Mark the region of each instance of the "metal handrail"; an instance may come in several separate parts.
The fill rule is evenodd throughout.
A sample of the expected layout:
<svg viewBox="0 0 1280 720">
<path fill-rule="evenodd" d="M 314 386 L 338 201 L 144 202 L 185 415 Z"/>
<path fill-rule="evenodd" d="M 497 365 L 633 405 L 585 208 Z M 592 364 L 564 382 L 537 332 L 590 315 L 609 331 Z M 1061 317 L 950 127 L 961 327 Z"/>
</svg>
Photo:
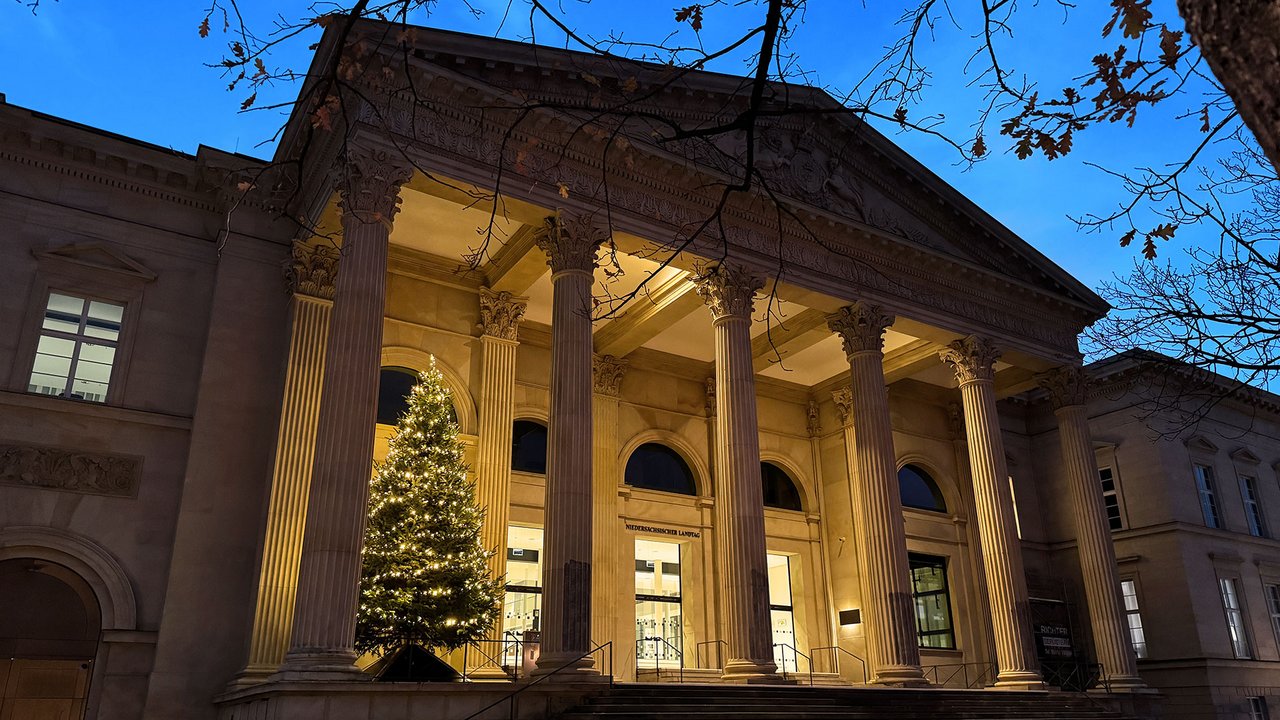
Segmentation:
<svg viewBox="0 0 1280 720">
<path fill-rule="evenodd" d="M 498 668 L 513 681 L 518 680 L 519 668 L 519 658 L 521 658 L 520 640 L 509 640 L 505 638 L 499 639 L 488 639 L 474 640 L 463 647 L 462 676 L 463 681 L 472 681 L 470 675 L 483 667 L 471 668 L 469 661 L 470 649 L 474 648 L 481 656 L 494 666 Z M 517 661 L 509 672 L 504 662 L 507 649 L 513 643 L 515 644 Z M 494 658 L 481 647 L 481 643 L 500 643 L 499 657 L 504 659 Z"/>
<path fill-rule="evenodd" d="M 797 666 L 799 657 L 804 657 L 808 663 L 809 686 L 813 686 L 813 665 L 811 657 L 801 652 L 793 645 L 785 643 L 774 643 L 772 647 L 780 647 L 785 648 L 782 654 L 783 662 L 782 673 L 784 680 L 787 679 L 787 673 L 785 665 L 785 649 L 791 649 L 797 659 Z"/>
<path fill-rule="evenodd" d="M 675 652 L 679 660 L 678 677 L 679 684 L 683 684 L 683 654 L 680 649 L 662 637 L 652 636 L 654 637 L 643 637 L 637 640 L 637 656 L 639 653 L 639 647 L 640 643 L 648 641 L 657 643 L 660 642 Z M 655 682 L 660 682 L 661 678 L 660 670 L 659 657 L 655 647 Z"/>
<path fill-rule="evenodd" d="M 962 674 L 964 685 L 967 689 L 971 689 L 982 684 L 983 679 L 989 676 L 994 681 L 998 673 L 997 663 L 989 662 L 971 662 L 969 663 L 941 664 L 937 665 L 923 666 L 926 676 L 932 671 L 933 679 L 933 684 L 944 686 L 958 674 Z M 938 672 L 939 668 L 954 668 L 946 677 L 941 679 Z M 982 672 L 977 672 L 971 681 L 968 669 L 972 667 L 980 668 Z"/>
<path fill-rule="evenodd" d="M 717 651 L 718 665 L 712 668 L 706 669 L 718 669 L 723 670 L 724 664 L 723 654 L 720 651 L 720 646 L 728 647 L 727 641 L 719 639 L 712 639 L 695 644 L 695 660 L 700 668 L 706 667 L 701 660 L 701 650 L 704 646 L 713 645 L 717 645 Z"/>
<path fill-rule="evenodd" d="M 597 653 L 607 648 L 609 660 L 609 669 L 607 675 L 610 689 L 614 685 L 613 642 L 607 641 L 580 655 L 575 657 L 551 672 L 538 676 L 505 696 L 474 712 L 460 720 L 472 720 L 504 702 L 510 702 L 510 716 L 512 720 L 517 717 L 517 699 L 520 694 L 543 681 L 573 666 L 580 661 Z"/>
<path fill-rule="evenodd" d="M 839 646 L 822 646 L 824 647 L 811 648 L 811 654 L 815 655 L 820 651 L 837 651 L 832 653 L 833 657 L 833 670 L 839 675 L 839 657 L 838 653 L 842 653 L 858 661 L 862 668 L 863 680 L 864 685 L 869 682 L 869 676 L 866 662 L 860 657 L 853 653 Z"/>
<path fill-rule="evenodd" d="M 1062 665 L 1054 664 L 1042 664 L 1041 671 L 1042 678 L 1047 684 L 1052 685 L 1064 690 L 1082 692 L 1101 686 L 1106 693 L 1112 693 L 1111 683 L 1105 672 L 1104 666 L 1100 663 L 1073 662 Z M 1073 681 L 1078 681 L 1080 690 L 1075 690 Z"/>
</svg>

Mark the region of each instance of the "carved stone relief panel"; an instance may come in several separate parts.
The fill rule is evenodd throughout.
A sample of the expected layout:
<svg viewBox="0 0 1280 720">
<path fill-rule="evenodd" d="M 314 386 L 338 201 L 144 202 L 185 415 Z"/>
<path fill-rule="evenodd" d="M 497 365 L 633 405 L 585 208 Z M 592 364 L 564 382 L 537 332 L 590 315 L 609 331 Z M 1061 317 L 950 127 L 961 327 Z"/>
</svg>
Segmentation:
<svg viewBox="0 0 1280 720">
<path fill-rule="evenodd" d="M 0 444 L 0 485 L 5 485 L 58 490 L 123 497 L 136 496 L 142 465 L 142 457 L 83 452 L 58 448 L 28 445 Z"/>
</svg>

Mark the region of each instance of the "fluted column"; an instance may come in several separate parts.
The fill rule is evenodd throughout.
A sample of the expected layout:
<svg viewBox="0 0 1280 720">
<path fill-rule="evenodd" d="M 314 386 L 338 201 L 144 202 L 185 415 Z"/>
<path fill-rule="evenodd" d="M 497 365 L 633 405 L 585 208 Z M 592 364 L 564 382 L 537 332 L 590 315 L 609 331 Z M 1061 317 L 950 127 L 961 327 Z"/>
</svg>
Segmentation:
<svg viewBox="0 0 1280 720">
<path fill-rule="evenodd" d="M 720 265 L 698 278 L 698 291 L 712 311 L 715 337 L 716 397 L 717 406 L 714 460 L 716 467 L 716 525 L 725 627 L 729 653 L 723 677 L 727 682 L 771 679 L 776 671 L 772 650 L 756 399 L 750 332 L 754 294 L 763 286 L 763 280 L 744 268 Z"/>
<path fill-rule="evenodd" d="M 591 291 L 597 251 L 608 235 L 589 216 L 559 216 L 548 219 L 536 242 L 548 256 L 553 286 L 552 341 L 543 566 L 543 620 L 538 673 L 548 673 L 569 664 L 565 672 L 593 673 L 594 657 L 579 657 L 591 650 L 592 526 L 592 362 Z"/>
<path fill-rule="evenodd" d="M 338 255 L 337 250 L 329 245 L 310 245 L 295 241 L 290 262 L 286 266 L 286 281 L 292 294 L 290 343 L 276 446 L 270 498 L 265 530 L 249 655 L 246 666 L 238 678 L 239 684 L 261 681 L 278 669 L 289 645 L 315 443 L 318 414 Z"/>
<path fill-rule="evenodd" d="M 1136 661 L 1121 606 L 1118 569 L 1103 500 L 1085 406 L 1087 383 L 1083 370 L 1078 367 L 1064 367 L 1041 376 L 1041 384 L 1048 392 L 1057 417 L 1065 477 L 1070 489 L 1081 571 L 1085 589 L 1097 661 L 1101 663 L 1112 688 L 1144 688 L 1145 684 L 1138 675 Z"/>
<path fill-rule="evenodd" d="M 342 270 L 336 281 L 331 327 L 327 345 L 314 458 L 301 557 L 292 638 L 282 671 L 304 672 L 318 678 L 326 673 L 354 673 L 354 639 L 361 551 L 371 470 L 385 298 L 386 264 L 391 223 L 400 203 L 399 187 L 410 178 L 412 168 L 396 154 L 353 147 L 347 150 L 346 176 L 339 184 L 343 227 Z"/>
<path fill-rule="evenodd" d="M 876 682 L 886 684 L 923 684 L 903 518 L 887 392 L 883 370 L 883 332 L 895 319 L 878 307 L 858 302 L 829 317 L 828 326 L 841 337 L 851 368 L 851 415 L 854 439 L 850 481 L 859 487 L 859 519 L 856 530 L 863 583 L 863 621 L 868 637 L 868 659 Z"/>
<path fill-rule="evenodd" d="M 940 356 L 954 369 L 961 390 L 974 492 L 998 666 L 997 687 L 1024 688 L 1043 688 L 1034 649 L 1029 602 L 1020 544 L 1016 531 L 1014 512 L 994 390 L 994 363 L 1000 353 L 984 338 L 970 336 L 952 343 Z"/>
<path fill-rule="evenodd" d="M 619 634 L 619 605 L 628 601 L 621 592 L 619 568 L 628 568 L 625 543 L 632 538 L 625 533 L 619 518 L 617 486 L 621 478 L 618 433 L 620 385 L 628 364 L 626 360 L 607 355 L 595 357 L 593 367 L 594 386 L 593 403 L 593 510 L 592 641 L 598 644 L 613 640 L 617 649 L 622 638 Z M 629 554 L 633 558 L 635 553 L 632 547 Z"/>
<path fill-rule="evenodd" d="M 507 539 L 516 363 L 518 328 L 527 306 L 527 299 L 481 287 L 479 294 L 481 325 L 481 357 L 479 405 L 479 434 L 477 443 L 476 472 L 477 501 L 486 511 L 481 535 L 483 547 L 494 552 L 489 559 L 490 577 L 501 578 L 506 574 Z M 501 638 L 502 620 L 500 612 L 490 637 Z"/>
</svg>

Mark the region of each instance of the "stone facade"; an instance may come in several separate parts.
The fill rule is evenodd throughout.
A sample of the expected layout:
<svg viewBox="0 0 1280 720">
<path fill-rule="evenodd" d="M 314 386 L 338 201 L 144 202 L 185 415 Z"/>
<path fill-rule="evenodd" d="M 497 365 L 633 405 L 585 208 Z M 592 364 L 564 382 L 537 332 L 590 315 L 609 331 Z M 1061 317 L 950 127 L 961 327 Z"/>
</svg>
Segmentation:
<svg viewBox="0 0 1280 720">
<path fill-rule="evenodd" d="M 654 678 L 681 662 L 706 681 L 771 682 L 811 669 L 827 683 L 967 684 L 949 669 L 965 663 L 988 672 L 971 683 L 1029 689 L 1067 682 L 1047 672 L 1037 603 L 1067 608 L 1065 646 L 1083 663 L 1094 646 L 1112 685 L 1140 690 L 1114 579 L 1130 577 L 1134 554 L 1176 568 L 1181 549 L 1124 549 L 1173 537 L 1159 532 L 1118 534 L 1119 562 L 1101 527 L 1087 450 L 1117 432 L 1111 415 L 1053 412 L 1036 387 L 1046 372 L 1080 367 L 1075 335 L 1106 308 L 1099 299 L 876 134 L 835 122 L 770 129 L 768 170 L 823 236 L 814 241 L 788 226 L 782 252 L 757 206 L 735 198 L 725 243 L 693 243 L 663 265 L 661 251 L 706 204 L 698 165 L 674 188 L 670 158 L 637 139 L 632 160 L 616 167 L 610 214 L 592 194 L 590 136 L 554 168 L 544 152 L 561 119 L 549 115 L 529 127 L 531 154 L 475 267 L 459 267 L 490 215 L 455 190 L 488 182 L 497 154 L 490 120 L 470 117 L 460 94 L 544 93 L 564 72 L 525 73 L 537 60 L 522 47 L 423 30 L 436 54 L 413 67 L 440 105 L 439 122 L 415 127 L 391 98 L 336 138 L 299 121 L 286 133 L 280 159 L 304 143 L 319 153 L 288 198 L 245 190 L 238 180 L 257 163 L 207 149 L 192 158 L 0 105 L 0 213 L 9 241 L 0 246 L 0 328 L 0 455 L 0 571 L 35 562 L 66 569 L 100 618 L 101 642 L 65 663 L 88 663 L 87 696 L 76 698 L 89 718 L 299 717 L 308 707 L 404 701 L 403 691 L 358 690 L 362 659 L 352 651 L 355 591 L 369 461 L 384 456 L 391 427 L 374 423 L 381 372 L 420 371 L 434 360 L 448 384 L 487 522 L 482 534 L 510 588 L 498 639 L 530 628 L 517 601 L 534 608 L 542 653 L 534 673 L 569 673 L 586 687 L 606 671 L 623 680 Z M 58 386 L 53 338 L 93 347 L 87 317 L 119 308 L 108 383 L 92 398 L 73 377 Z M 518 464 L 511 448 L 540 426 L 547 433 L 544 463 Z M 1186 521 L 1130 494 L 1124 506 L 1146 525 Z M 931 478 L 932 497 L 903 496 L 898 477 L 907 470 Z M 322 238 L 280 218 L 278 204 L 303 205 Z M 436 717 L 445 691 L 412 696 L 415 717 Z M 1176 462 L 1176 446 L 1132 444 L 1136 457 Z M 1260 586 L 1242 589 L 1253 620 L 1266 617 Z M 699 93 L 732 93 L 717 76 L 693 77 Z M 1192 613 L 1215 643 L 1212 608 L 1201 601 Z M 78 329 L 51 301 L 83 303 Z M 663 458 L 666 476 L 645 476 L 646 452 Z M 670 98 L 675 110 L 701 112 L 687 97 Z M 859 151 L 835 152 L 857 134 Z M 329 32 L 317 53 L 336 52 Z M 1254 460 L 1276 461 L 1261 445 Z"/>
</svg>

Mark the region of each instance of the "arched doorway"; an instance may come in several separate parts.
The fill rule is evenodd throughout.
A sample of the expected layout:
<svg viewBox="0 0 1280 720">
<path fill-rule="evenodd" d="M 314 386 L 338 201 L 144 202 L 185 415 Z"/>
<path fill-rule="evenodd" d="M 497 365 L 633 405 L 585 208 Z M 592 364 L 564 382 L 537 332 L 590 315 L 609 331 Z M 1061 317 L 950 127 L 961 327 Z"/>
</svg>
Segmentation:
<svg viewBox="0 0 1280 720">
<path fill-rule="evenodd" d="M 84 715 L 92 664 L 98 650 L 102 613 L 93 590 L 79 575 L 59 564 L 34 558 L 14 558 L 0 561 L 0 671 L 0 718 L 49 719 L 78 719 Z"/>
</svg>

